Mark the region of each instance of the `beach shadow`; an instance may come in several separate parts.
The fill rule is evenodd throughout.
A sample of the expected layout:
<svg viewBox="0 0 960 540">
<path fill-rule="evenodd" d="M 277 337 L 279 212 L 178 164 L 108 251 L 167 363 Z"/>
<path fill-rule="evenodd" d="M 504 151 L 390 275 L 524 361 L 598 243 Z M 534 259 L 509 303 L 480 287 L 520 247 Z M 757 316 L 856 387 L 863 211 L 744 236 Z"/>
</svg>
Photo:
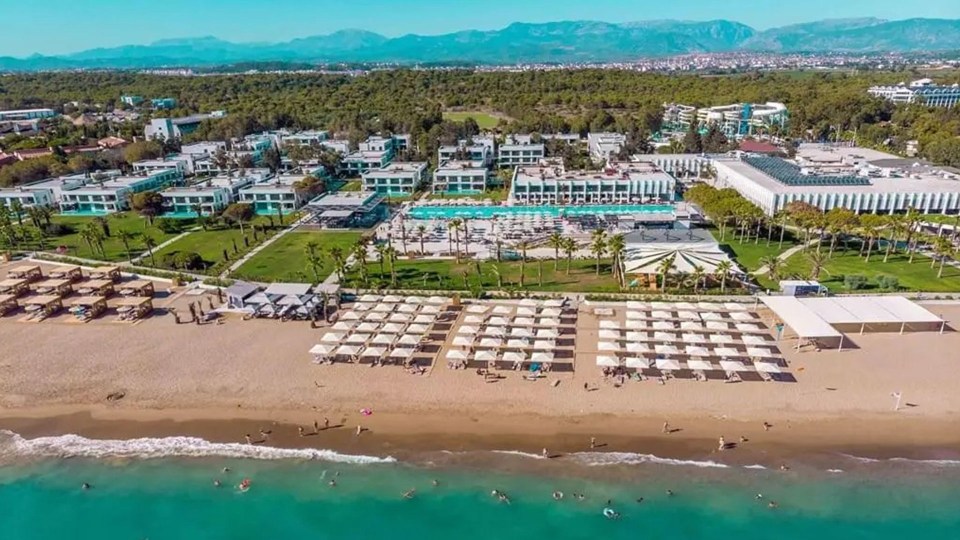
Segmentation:
<svg viewBox="0 0 960 540">
<path fill-rule="evenodd" d="M 672 428 L 667 431 L 667 434 L 671 434 L 676 433 L 683 431 L 683 429 L 681 428 Z"/>
<path fill-rule="evenodd" d="M 912 403 L 905 403 L 906 408 L 907 407 L 914 408 L 919 406 L 918 404 Z"/>
<path fill-rule="evenodd" d="M 545 457 L 548 459 L 554 459 L 558 458 L 563 457 L 563 454 L 549 454 Z"/>
<path fill-rule="evenodd" d="M 609 446 L 608 443 L 601 443 L 593 446 L 592 448 L 595 449 L 605 448 Z"/>
<path fill-rule="evenodd" d="M 328 426 L 329 427 L 324 427 L 319 431 L 327 431 L 327 430 L 343 428 L 345 425 L 344 423 L 340 423 L 340 424 Z"/>
</svg>

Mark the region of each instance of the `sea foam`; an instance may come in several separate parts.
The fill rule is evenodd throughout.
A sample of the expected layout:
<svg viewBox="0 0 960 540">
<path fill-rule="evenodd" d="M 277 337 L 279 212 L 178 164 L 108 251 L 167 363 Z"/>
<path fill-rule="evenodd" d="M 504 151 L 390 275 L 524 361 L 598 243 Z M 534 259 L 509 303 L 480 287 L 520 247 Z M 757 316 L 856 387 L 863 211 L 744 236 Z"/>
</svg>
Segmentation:
<svg viewBox="0 0 960 540">
<path fill-rule="evenodd" d="M 589 466 L 632 465 L 647 464 L 671 465 L 680 466 L 691 466 L 701 468 L 730 468 L 726 464 L 710 461 L 688 460 L 665 458 L 650 454 L 615 452 L 606 453 L 600 452 L 573 453 L 569 457 L 581 464 Z"/>
<path fill-rule="evenodd" d="M 897 463 L 947 467 L 960 466 L 960 460 L 940 459 L 932 459 L 928 460 L 897 457 L 882 459 L 869 458 L 847 454 L 841 454 L 845 457 L 861 463 L 867 463 L 871 464 L 880 463 Z"/>
<path fill-rule="evenodd" d="M 363 465 L 395 462 L 395 458 L 344 454 L 324 449 L 291 449 L 236 443 L 216 443 L 194 437 L 141 438 L 125 440 L 90 439 L 74 434 L 27 439 L 13 432 L 0 429 L 0 454 L 64 458 L 76 457 L 91 458 L 124 458 L 151 459 L 175 457 L 216 457 L 269 460 L 290 459 L 316 460 Z"/>
</svg>

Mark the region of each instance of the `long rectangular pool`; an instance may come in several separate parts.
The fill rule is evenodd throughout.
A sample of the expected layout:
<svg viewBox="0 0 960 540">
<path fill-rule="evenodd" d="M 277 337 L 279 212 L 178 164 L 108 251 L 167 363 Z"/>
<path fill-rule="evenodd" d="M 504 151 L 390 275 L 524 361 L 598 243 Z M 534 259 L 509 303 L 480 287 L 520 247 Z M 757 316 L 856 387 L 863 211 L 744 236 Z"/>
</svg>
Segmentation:
<svg viewBox="0 0 960 540">
<path fill-rule="evenodd" d="M 674 212 L 674 206 L 663 204 L 626 204 L 624 205 L 594 205 L 560 206 L 550 205 L 532 206 L 415 206 L 409 212 L 410 217 L 417 219 L 444 219 L 461 218 L 486 219 L 503 216 L 526 215 L 534 215 L 538 214 L 553 217 L 566 216 L 570 217 L 588 215 L 661 214 L 670 214 Z"/>
</svg>

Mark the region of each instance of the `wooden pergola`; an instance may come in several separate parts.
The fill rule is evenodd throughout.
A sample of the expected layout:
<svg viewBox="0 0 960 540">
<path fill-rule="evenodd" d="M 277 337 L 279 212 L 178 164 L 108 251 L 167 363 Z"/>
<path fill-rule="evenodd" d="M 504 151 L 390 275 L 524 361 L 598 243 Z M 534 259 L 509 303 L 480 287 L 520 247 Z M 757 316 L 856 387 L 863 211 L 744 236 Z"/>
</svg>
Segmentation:
<svg viewBox="0 0 960 540">
<path fill-rule="evenodd" d="M 72 281 L 68 279 L 47 279 L 35 282 L 32 285 L 33 290 L 42 295 L 56 295 L 62 297 L 72 293 Z"/>
<path fill-rule="evenodd" d="M 13 295 L 6 294 L 4 295 L 0 295 L 0 316 L 3 316 L 12 311 L 16 310 L 19 306 L 17 301 L 17 297 Z"/>
<path fill-rule="evenodd" d="M 25 298 L 22 302 L 26 311 L 30 313 L 40 312 L 47 316 L 51 315 L 62 309 L 63 306 L 61 297 L 50 295 L 42 295 Z"/>
<path fill-rule="evenodd" d="M 155 287 L 153 282 L 148 280 L 135 280 L 120 284 L 120 294 L 125 297 L 132 296 L 152 297 L 155 292 Z"/>
<path fill-rule="evenodd" d="M 39 280 L 43 278 L 42 268 L 38 265 L 23 265 L 21 266 L 12 268 L 8 273 L 8 278 L 17 279 L 23 279 L 31 282 Z"/>
<path fill-rule="evenodd" d="M 18 297 L 26 294 L 29 290 L 29 282 L 25 279 L 18 279 L 8 278 L 0 281 L 0 294 L 9 294 Z"/>
<path fill-rule="evenodd" d="M 82 294 L 88 296 L 97 296 L 110 297 L 114 292 L 114 285 L 112 280 L 102 279 L 91 279 L 77 285 L 77 290 Z"/>
<path fill-rule="evenodd" d="M 83 312 L 71 310 L 78 317 L 86 321 L 97 317 L 107 310 L 107 299 L 102 296 L 83 296 L 70 301 L 71 308 L 79 308 L 86 311 Z"/>
<path fill-rule="evenodd" d="M 79 266 L 57 266 L 49 271 L 48 274 L 50 278 L 59 279 L 65 279 L 71 282 L 76 282 L 83 279 L 82 271 Z"/>
<path fill-rule="evenodd" d="M 119 320 L 126 321 L 138 320 L 150 314 L 154 310 L 151 297 L 133 296 L 119 299 L 116 304 L 119 315 Z"/>
<path fill-rule="evenodd" d="M 121 279 L 120 269 L 116 266 L 100 266 L 102 267 L 93 268 L 90 272 L 90 278 L 97 280 L 109 280 L 113 282 L 119 282 Z"/>
</svg>

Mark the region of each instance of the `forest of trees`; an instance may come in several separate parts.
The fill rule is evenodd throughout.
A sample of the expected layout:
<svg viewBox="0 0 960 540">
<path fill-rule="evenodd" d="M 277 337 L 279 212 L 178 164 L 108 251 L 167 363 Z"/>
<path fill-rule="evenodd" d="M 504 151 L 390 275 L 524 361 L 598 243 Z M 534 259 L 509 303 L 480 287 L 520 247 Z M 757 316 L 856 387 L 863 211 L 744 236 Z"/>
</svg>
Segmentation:
<svg viewBox="0 0 960 540">
<path fill-rule="evenodd" d="M 322 128 L 359 137 L 372 132 L 411 132 L 416 143 L 458 135 L 441 121 L 443 110 L 493 110 L 512 119 L 503 121 L 502 129 L 526 132 L 580 132 L 608 130 L 640 134 L 658 131 L 663 102 L 674 102 L 702 106 L 742 102 L 782 101 L 791 109 L 790 137 L 816 140 L 857 135 L 863 144 L 903 151 L 908 140 L 919 139 L 921 152 L 945 163 L 960 164 L 956 139 L 960 134 L 960 109 L 930 109 L 919 105 L 897 108 L 864 92 L 870 85 L 895 83 L 922 74 L 898 72 L 830 73 L 758 73 L 722 76 L 672 75 L 615 70 L 587 69 L 554 71 L 494 72 L 405 70 L 377 71 L 361 76 L 283 73 L 180 77 L 114 72 L 17 74 L 0 78 L 0 108 L 51 107 L 62 111 L 65 103 L 80 102 L 76 112 L 114 109 L 122 94 L 177 97 L 180 108 L 165 114 L 176 116 L 221 109 L 229 112 L 225 119 L 205 123 L 193 137 L 223 139 L 269 128 Z M 939 76 L 945 84 L 959 81 L 960 76 L 954 73 Z M 84 129 L 100 134 L 105 131 L 93 125 Z"/>
</svg>

